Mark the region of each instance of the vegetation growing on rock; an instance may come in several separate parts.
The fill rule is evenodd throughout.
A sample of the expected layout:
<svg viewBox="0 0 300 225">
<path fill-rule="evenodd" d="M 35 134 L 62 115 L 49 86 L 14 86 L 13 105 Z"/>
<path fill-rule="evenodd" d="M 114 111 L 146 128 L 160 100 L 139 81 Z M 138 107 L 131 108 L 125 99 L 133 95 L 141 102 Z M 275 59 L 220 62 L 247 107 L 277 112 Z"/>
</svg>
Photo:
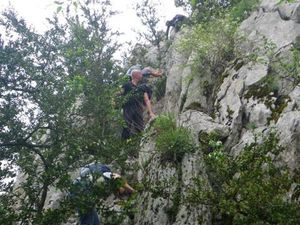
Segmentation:
<svg viewBox="0 0 300 225">
<path fill-rule="evenodd" d="M 221 221 L 225 224 L 297 224 L 300 222 L 299 207 L 297 200 L 300 196 L 294 196 L 292 199 L 288 194 L 293 188 L 295 184 L 299 185 L 299 177 L 289 173 L 288 168 L 275 162 L 278 158 L 283 149 L 278 143 L 278 139 L 276 134 L 272 132 L 260 141 L 257 135 L 254 142 L 246 145 L 240 154 L 235 157 L 228 154 L 222 146 L 214 144 L 213 138 L 208 144 L 215 148 L 212 152 L 205 156 L 205 160 L 209 177 L 211 189 L 207 189 L 203 179 L 197 179 L 197 188 L 191 190 L 189 200 L 195 204 L 202 204 L 209 205 L 213 212 L 216 221 Z"/>
</svg>

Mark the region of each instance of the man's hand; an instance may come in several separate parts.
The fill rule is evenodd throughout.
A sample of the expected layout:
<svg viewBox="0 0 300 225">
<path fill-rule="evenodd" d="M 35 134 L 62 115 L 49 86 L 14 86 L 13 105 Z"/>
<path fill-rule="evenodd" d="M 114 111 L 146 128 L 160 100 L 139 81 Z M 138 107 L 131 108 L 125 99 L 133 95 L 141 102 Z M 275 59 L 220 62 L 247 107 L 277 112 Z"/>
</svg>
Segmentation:
<svg viewBox="0 0 300 225">
<path fill-rule="evenodd" d="M 157 116 L 152 112 L 149 113 L 150 121 L 152 120 Z"/>
<path fill-rule="evenodd" d="M 156 77 L 161 77 L 163 75 L 164 71 L 160 69 L 160 70 L 155 71 L 151 74 Z"/>
<path fill-rule="evenodd" d="M 131 194 L 138 192 L 130 186 L 127 182 L 127 180 L 123 186 L 119 188 L 118 193 L 118 197 L 121 198 L 123 197 L 133 195 Z"/>
</svg>

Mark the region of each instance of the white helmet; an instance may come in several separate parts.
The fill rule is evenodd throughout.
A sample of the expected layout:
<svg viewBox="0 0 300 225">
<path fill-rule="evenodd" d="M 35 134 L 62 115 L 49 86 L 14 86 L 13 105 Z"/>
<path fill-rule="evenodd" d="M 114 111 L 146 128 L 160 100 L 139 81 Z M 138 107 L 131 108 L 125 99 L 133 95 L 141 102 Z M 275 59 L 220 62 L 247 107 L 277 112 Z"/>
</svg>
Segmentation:
<svg viewBox="0 0 300 225">
<path fill-rule="evenodd" d="M 133 71 L 136 70 L 141 70 L 142 69 L 141 65 L 137 64 L 138 65 L 131 66 L 126 73 L 126 75 L 127 75 L 131 77 Z"/>
</svg>

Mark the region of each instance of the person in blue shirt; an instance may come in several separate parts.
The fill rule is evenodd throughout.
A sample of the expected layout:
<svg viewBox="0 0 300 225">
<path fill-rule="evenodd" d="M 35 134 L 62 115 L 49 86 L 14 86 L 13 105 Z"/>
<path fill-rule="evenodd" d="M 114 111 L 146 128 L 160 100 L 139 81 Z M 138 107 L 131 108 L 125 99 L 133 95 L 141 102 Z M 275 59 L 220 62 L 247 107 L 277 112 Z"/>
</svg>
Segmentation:
<svg viewBox="0 0 300 225">
<path fill-rule="evenodd" d="M 93 163 L 80 168 L 80 176 L 74 180 L 73 184 L 70 189 L 70 195 L 73 202 L 79 213 L 79 217 L 80 225 L 100 225 L 100 219 L 97 212 L 96 207 L 96 198 L 102 196 L 108 195 L 112 193 L 112 192 L 118 196 L 129 195 L 136 191 L 118 174 L 111 172 L 111 169 L 106 165 L 101 164 L 97 163 Z"/>
</svg>

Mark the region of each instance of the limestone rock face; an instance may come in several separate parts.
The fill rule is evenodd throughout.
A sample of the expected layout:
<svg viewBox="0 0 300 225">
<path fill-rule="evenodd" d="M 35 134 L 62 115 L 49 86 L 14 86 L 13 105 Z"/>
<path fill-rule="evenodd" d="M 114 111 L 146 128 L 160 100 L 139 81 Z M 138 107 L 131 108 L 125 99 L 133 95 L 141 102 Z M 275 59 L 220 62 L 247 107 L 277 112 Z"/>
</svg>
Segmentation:
<svg viewBox="0 0 300 225">
<path fill-rule="evenodd" d="M 220 123 L 215 122 L 211 117 L 204 113 L 196 110 L 188 110 L 181 114 L 180 114 L 178 119 L 179 125 L 185 127 L 189 129 L 193 135 L 196 142 L 197 143 L 198 143 L 199 137 L 203 132 L 208 133 L 214 132 L 218 134 L 220 137 L 224 138 L 228 136 L 229 136 L 229 127 L 226 126 Z"/>
<path fill-rule="evenodd" d="M 170 48 L 169 53 L 167 57 L 167 81 L 166 85 L 165 104 L 164 111 L 167 112 L 171 112 L 177 114 L 179 113 L 181 104 L 180 99 L 182 98 L 180 94 L 182 91 L 182 85 L 183 77 L 190 75 L 188 71 L 186 71 L 186 67 L 184 65 L 187 63 L 188 59 L 177 50 L 175 46 L 180 40 L 180 36 L 178 36 L 174 41 L 173 45 Z"/>
<path fill-rule="evenodd" d="M 294 171 L 300 168 L 300 135 L 300 113 L 297 109 L 297 111 L 293 111 L 285 113 L 281 116 L 276 124 L 276 128 L 278 129 L 280 136 L 280 143 L 281 145 L 286 147 L 286 149 L 284 153 L 283 154 L 283 158 L 290 168 Z"/>
<path fill-rule="evenodd" d="M 207 206 L 203 205 L 194 206 L 184 200 L 188 197 L 189 189 L 194 186 L 194 178 L 201 176 L 203 179 L 207 179 L 202 152 L 198 151 L 194 153 L 186 154 L 181 163 L 176 165 L 172 162 L 163 162 L 155 148 L 155 133 L 148 132 L 149 136 L 143 143 L 139 156 L 139 162 L 140 166 L 139 177 L 140 182 L 146 184 L 145 189 L 148 190 L 139 195 L 138 206 L 139 211 L 135 220 L 135 224 L 151 224 L 155 225 L 166 224 L 211 224 L 211 215 Z M 189 129 L 193 135 L 195 140 L 195 144 L 198 144 L 199 135 L 204 132 L 208 133 L 213 132 L 220 134 L 220 136 L 225 137 L 229 136 L 229 128 L 224 125 L 217 123 L 209 116 L 202 112 L 194 110 L 189 110 L 179 115 L 178 120 L 178 124 Z M 148 184 L 151 188 L 147 186 Z"/>
<path fill-rule="evenodd" d="M 276 129 L 280 139 L 280 143 L 285 149 L 282 155 L 282 161 L 293 171 L 299 170 L 300 160 L 300 114 L 299 110 L 300 94 L 297 78 L 289 75 L 277 63 L 286 64 L 293 61 L 292 49 L 297 43 L 300 35 L 299 12 L 299 2 L 279 5 L 277 0 L 264 0 L 258 10 L 242 23 L 237 32 L 235 51 L 242 57 L 233 61 L 224 72 L 222 82 L 217 91 L 213 92 L 209 98 L 205 98 L 203 82 L 215 83 L 210 76 L 194 75 L 188 65 L 193 58 L 192 54 L 188 56 L 182 55 L 171 46 L 168 59 L 167 70 L 168 75 L 165 100 L 164 111 L 174 113 L 177 119 L 177 124 L 186 127 L 191 131 L 196 145 L 201 145 L 201 138 L 204 133 L 217 133 L 222 140 L 227 151 L 236 156 L 242 151 L 245 145 L 254 142 L 256 133 L 263 136 Z M 211 213 L 208 208 L 202 205 L 195 208 L 183 200 L 187 194 L 188 187 L 193 187 L 195 178 L 208 179 L 203 158 L 205 152 L 199 151 L 192 154 L 186 154 L 182 161 L 179 169 L 167 163 L 162 163 L 159 155 L 155 149 L 155 139 L 153 136 L 144 143 L 139 158 L 141 169 L 139 173 L 140 180 L 147 181 L 146 183 L 161 184 L 165 182 L 166 186 L 159 190 L 160 196 L 148 190 L 140 196 L 138 213 L 135 224 L 176 224 L 213 224 Z M 180 191 L 180 203 L 176 208 L 176 215 L 169 215 L 170 210 L 176 203 L 173 197 Z M 180 36 L 175 36 L 174 44 L 180 41 Z M 255 54 L 255 60 L 251 60 L 249 56 Z M 167 190 L 168 194 L 164 195 L 163 190 Z M 202 223 L 196 218 L 202 218 Z"/>
</svg>

